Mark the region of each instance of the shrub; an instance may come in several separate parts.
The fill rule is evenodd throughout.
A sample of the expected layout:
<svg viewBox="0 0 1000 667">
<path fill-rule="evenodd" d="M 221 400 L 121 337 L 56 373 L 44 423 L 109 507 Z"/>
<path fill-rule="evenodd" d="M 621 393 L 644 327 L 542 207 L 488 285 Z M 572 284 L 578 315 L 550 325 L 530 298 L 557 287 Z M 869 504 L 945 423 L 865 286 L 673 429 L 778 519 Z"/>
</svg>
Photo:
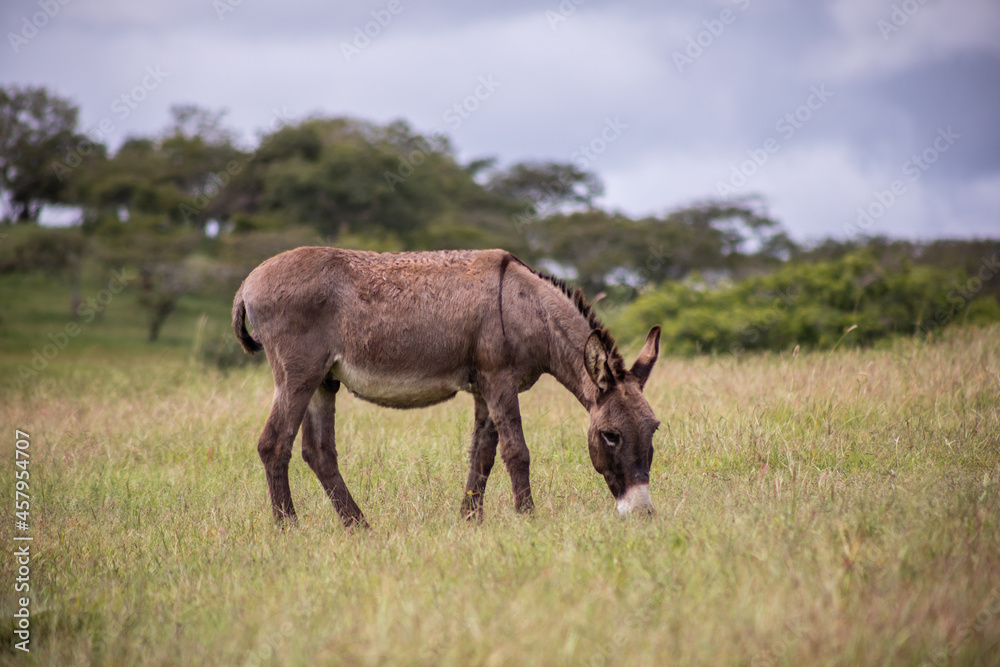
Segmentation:
<svg viewBox="0 0 1000 667">
<path fill-rule="evenodd" d="M 655 323 L 663 327 L 662 345 L 666 351 L 684 354 L 787 349 L 795 345 L 824 350 L 839 345 L 867 345 L 893 334 L 927 333 L 954 322 L 977 324 L 1000 320 L 1000 307 L 992 296 L 983 295 L 975 286 L 983 286 L 960 271 L 948 271 L 925 266 L 914 266 L 906 261 L 879 263 L 872 253 L 863 250 L 832 261 L 785 265 L 774 273 L 711 289 L 701 286 L 695 278 L 682 283 L 670 282 L 645 292 L 620 312 L 616 323 L 624 338 L 640 337 Z"/>
</svg>

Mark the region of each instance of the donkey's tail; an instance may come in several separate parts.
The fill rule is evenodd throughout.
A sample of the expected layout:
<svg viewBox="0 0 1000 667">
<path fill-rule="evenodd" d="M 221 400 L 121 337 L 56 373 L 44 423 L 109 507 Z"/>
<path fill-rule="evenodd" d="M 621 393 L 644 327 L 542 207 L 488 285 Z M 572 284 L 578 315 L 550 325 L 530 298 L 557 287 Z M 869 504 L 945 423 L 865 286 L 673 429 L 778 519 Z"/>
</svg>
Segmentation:
<svg viewBox="0 0 1000 667">
<path fill-rule="evenodd" d="M 246 353 L 251 355 L 264 348 L 261 344 L 251 336 L 246 327 L 246 306 L 243 298 L 242 287 L 237 292 L 234 301 L 232 316 L 232 323 L 233 331 Z"/>
</svg>

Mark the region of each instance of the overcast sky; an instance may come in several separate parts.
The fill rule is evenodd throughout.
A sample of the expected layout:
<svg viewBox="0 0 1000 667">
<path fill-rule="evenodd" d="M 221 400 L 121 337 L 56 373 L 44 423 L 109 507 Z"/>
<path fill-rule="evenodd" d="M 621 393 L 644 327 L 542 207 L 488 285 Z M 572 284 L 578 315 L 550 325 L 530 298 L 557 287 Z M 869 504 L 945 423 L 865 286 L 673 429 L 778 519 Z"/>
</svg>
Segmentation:
<svg viewBox="0 0 1000 667">
<path fill-rule="evenodd" d="M 771 212 L 800 241 L 865 232 L 909 238 L 1000 236 L 1000 4 L 995 0 L 723 0 L 696 2 L 563 0 L 452 4 L 436 0 L 370 0 L 365 2 L 226 0 L 4 0 L 0 15 L 5 40 L 0 47 L 0 83 L 42 85 L 79 103 L 85 131 L 111 128 L 103 140 L 115 147 L 129 134 L 155 134 L 167 126 L 170 105 L 184 102 L 229 111 L 228 120 L 249 141 L 268 126 L 314 114 L 345 115 L 381 122 L 405 118 L 417 131 L 447 133 L 463 161 L 494 155 L 503 165 L 524 160 L 572 161 L 599 174 L 607 188 L 601 205 L 635 215 L 656 214 L 712 196 L 762 194 Z"/>
</svg>

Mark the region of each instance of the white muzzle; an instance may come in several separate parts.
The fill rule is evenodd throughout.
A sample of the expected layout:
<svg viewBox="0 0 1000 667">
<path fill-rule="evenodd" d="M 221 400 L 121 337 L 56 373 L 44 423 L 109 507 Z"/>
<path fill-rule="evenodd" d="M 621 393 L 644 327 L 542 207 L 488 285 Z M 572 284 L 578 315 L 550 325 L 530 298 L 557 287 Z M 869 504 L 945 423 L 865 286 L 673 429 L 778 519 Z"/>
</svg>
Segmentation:
<svg viewBox="0 0 1000 667">
<path fill-rule="evenodd" d="M 628 488 L 625 493 L 617 502 L 617 508 L 620 515 L 624 517 L 635 511 L 653 513 L 653 507 L 650 496 L 648 484 L 639 484 Z"/>
</svg>

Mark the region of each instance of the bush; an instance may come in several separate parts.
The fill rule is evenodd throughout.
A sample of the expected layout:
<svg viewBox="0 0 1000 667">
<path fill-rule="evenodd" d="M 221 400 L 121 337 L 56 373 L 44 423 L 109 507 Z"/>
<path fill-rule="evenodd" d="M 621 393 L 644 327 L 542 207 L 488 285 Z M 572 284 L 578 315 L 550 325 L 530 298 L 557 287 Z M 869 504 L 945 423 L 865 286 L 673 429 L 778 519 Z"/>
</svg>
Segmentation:
<svg viewBox="0 0 1000 667">
<path fill-rule="evenodd" d="M 25 226 L 6 233 L 7 237 L 0 246 L 0 273 L 27 273 L 37 271 L 51 275 L 66 273 L 75 275 L 79 270 L 81 262 L 88 253 L 88 241 L 80 232 L 79 228 L 47 228 L 32 226 Z"/>
<path fill-rule="evenodd" d="M 684 354 L 787 349 L 795 345 L 816 349 L 827 349 L 839 345 L 867 345 L 893 334 L 929 333 L 952 322 L 976 324 L 1000 320 L 1000 307 L 992 296 L 980 294 L 981 284 L 960 271 L 947 271 L 925 266 L 914 266 L 906 261 L 880 264 L 871 252 L 861 251 L 830 261 L 807 264 L 790 264 L 769 275 L 755 277 L 712 290 L 699 285 L 697 279 L 668 283 L 640 295 L 633 303 L 623 308 L 616 325 L 625 337 L 640 337 L 655 323 L 663 327 L 662 345 L 666 351 Z"/>
</svg>

